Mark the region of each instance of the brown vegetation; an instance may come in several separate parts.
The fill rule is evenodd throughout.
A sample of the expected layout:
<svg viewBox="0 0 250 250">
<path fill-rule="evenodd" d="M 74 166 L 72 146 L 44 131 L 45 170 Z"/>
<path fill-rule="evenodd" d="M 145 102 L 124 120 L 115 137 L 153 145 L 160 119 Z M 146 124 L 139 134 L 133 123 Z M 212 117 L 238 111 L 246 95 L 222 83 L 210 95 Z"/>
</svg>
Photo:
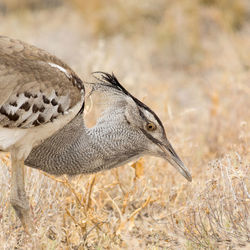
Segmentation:
<svg viewBox="0 0 250 250">
<path fill-rule="evenodd" d="M 193 183 L 188 183 L 167 163 L 162 160 L 150 157 L 146 157 L 133 164 L 129 164 L 120 168 L 92 175 L 79 176 L 72 179 L 65 177 L 56 178 L 31 169 L 27 169 L 26 187 L 37 232 L 32 240 L 26 236 L 9 203 L 10 158 L 8 154 L 0 154 L 0 244 L 2 249 L 20 248 L 25 249 L 179 249 L 247 249 L 250 245 L 249 213 L 250 189 L 250 110 L 250 6 L 248 0 L 215 0 L 173 1 L 169 0 L 105 1 L 52 1 L 53 5 L 40 4 L 41 0 L 30 6 L 31 0 L 23 1 L 24 5 L 20 5 L 20 1 L 8 0 L 0 3 L 0 33 L 23 40 L 48 50 L 64 60 L 85 80 L 90 80 L 90 72 L 98 70 L 114 72 L 125 86 L 135 95 L 152 107 L 164 122 L 168 136 L 174 147 L 193 174 Z M 95 111 L 93 107 L 86 117 L 90 122 L 94 119 Z"/>
</svg>

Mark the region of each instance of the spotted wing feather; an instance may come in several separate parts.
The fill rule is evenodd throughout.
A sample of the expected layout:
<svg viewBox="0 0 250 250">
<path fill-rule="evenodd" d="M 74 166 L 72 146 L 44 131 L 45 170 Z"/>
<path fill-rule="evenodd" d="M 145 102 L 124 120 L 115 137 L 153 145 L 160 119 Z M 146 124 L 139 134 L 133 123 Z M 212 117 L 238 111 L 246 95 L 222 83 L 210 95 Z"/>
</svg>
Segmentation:
<svg viewBox="0 0 250 250">
<path fill-rule="evenodd" d="M 66 113 L 77 104 L 82 101 L 83 103 L 84 89 L 83 83 L 80 79 L 69 67 L 60 60 L 45 51 L 20 41 L 0 36 L 0 126 L 12 128 L 16 127 L 23 128 L 28 128 L 51 122 Z"/>
</svg>

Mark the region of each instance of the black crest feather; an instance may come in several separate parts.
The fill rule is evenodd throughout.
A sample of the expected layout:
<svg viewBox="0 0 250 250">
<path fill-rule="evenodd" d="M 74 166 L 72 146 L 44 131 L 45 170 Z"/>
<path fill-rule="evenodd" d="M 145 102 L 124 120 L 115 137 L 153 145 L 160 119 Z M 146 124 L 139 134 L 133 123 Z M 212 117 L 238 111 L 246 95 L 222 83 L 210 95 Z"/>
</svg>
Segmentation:
<svg viewBox="0 0 250 250">
<path fill-rule="evenodd" d="M 104 86 L 109 87 L 110 87 L 114 88 L 122 92 L 127 95 L 131 96 L 131 95 L 119 82 L 113 73 L 111 74 L 105 72 L 99 71 L 95 72 L 93 72 L 95 78 L 99 81 L 101 81 L 98 83 Z M 101 76 L 102 77 L 98 77 L 94 74 L 100 74 Z"/>
</svg>

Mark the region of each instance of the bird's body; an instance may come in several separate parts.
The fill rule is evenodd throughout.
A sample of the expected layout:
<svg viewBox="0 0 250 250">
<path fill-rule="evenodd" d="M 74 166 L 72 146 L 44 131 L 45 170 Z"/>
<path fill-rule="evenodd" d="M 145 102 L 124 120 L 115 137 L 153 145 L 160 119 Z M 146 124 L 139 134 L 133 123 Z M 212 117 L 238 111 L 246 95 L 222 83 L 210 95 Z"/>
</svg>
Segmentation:
<svg viewBox="0 0 250 250">
<path fill-rule="evenodd" d="M 108 105 L 98 120 L 95 126 L 91 128 L 85 126 L 83 116 L 85 91 L 83 83 L 77 75 L 62 61 L 42 50 L 22 42 L 5 37 L 0 37 L 0 151 L 10 151 L 12 160 L 12 176 L 11 203 L 26 229 L 30 226 L 28 203 L 25 193 L 24 184 L 24 163 L 28 166 L 42 170 L 51 174 L 58 175 L 66 174 L 71 175 L 96 172 L 118 166 L 142 155 L 147 154 L 165 158 L 186 178 L 191 182 L 191 176 L 175 152 L 167 139 L 162 123 L 156 114 L 149 108 L 129 93 L 118 81 L 115 76 L 105 73 L 101 73 L 101 78 L 96 78 L 97 82 L 92 84 L 94 92 L 100 91 L 107 100 Z"/>
<path fill-rule="evenodd" d="M 26 158 L 34 146 L 39 144 L 45 139 L 53 134 L 74 118 L 81 108 L 84 102 L 84 87 L 82 82 L 71 69 L 57 58 L 42 50 L 22 42 L 5 37 L 0 37 L 0 150 L 16 151 L 20 158 Z"/>
</svg>

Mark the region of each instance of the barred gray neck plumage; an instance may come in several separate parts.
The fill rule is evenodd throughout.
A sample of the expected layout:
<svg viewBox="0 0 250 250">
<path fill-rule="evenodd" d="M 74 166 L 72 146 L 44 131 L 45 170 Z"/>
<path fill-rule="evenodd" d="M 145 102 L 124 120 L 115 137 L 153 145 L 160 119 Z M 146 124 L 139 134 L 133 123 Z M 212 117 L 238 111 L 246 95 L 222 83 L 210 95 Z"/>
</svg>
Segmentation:
<svg viewBox="0 0 250 250">
<path fill-rule="evenodd" d="M 84 124 L 83 118 L 79 113 L 70 123 L 51 137 L 47 139 L 39 146 L 34 148 L 27 159 L 25 160 L 25 164 L 31 167 L 42 170 L 51 174 L 58 175 L 66 174 L 69 175 L 74 175 L 82 173 L 86 174 L 112 168 L 118 166 L 127 162 L 134 158 L 138 158 L 146 150 L 143 145 L 147 142 L 141 140 L 140 131 L 135 129 L 128 128 L 127 122 L 122 122 L 123 113 L 116 110 L 111 119 L 107 116 L 101 117 L 96 125 L 91 128 L 87 128 Z"/>
</svg>

